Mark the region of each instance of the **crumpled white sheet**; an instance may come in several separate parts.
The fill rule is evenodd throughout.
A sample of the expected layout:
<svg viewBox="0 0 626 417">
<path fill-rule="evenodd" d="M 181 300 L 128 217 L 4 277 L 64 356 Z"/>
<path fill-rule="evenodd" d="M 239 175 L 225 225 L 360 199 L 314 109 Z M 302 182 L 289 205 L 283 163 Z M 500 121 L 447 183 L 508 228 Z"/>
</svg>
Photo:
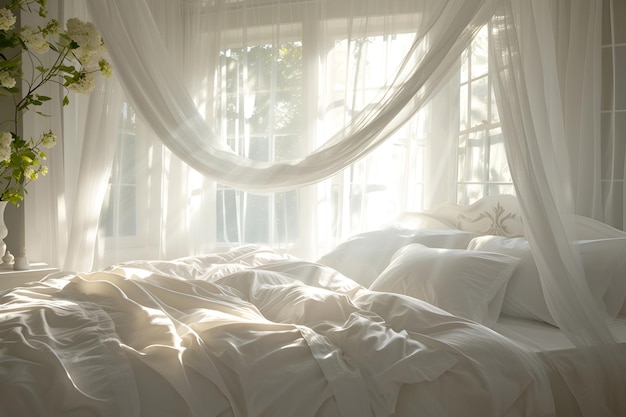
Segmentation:
<svg viewBox="0 0 626 417">
<path fill-rule="evenodd" d="M 525 351 L 485 327 L 451 315 L 431 305 L 403 295 L 371 292 L 330 268 L 281 255 L 260 247 L 243 247 L 225 253 L 185 258 L 170 262 L 129 262 L 101 272 L 73 274 L 15 289 L 0 296 L 0 416 L 335 416 L 353 417 L 382 416 L 541 416 L 553 413 L 548 384 Z"/>
</svg>

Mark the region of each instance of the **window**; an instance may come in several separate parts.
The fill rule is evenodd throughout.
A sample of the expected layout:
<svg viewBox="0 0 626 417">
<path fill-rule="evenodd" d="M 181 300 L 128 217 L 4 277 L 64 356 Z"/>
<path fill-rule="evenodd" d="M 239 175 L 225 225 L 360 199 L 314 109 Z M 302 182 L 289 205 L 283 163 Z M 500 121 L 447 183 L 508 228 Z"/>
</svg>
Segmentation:
<svg viewBox="0 0 626 417">
<path fill-rule="evenodd" d="M 107 237 L 129 238 L 136 235 L 138 226 L 137 217 L 138 213 L 137 200 L 138 196 L 137 183 L 137 167 L 139 159 L 137 155 L 137 144 L 135 138 L 135 113 L 129 105 L 125 104 L 123 108 L 122 119 L 117 146 L 106 197 L 105 198 L 100 221 L 102 233 Z"/>
<path fill-rule="evenodd" d="M 324 138 L 340 129 L 346 119 L 364 109 L 390 82 L 399 63 L 412 43 L 414 35 L 409 33 L 359 38 L 348 41 L 339 36 L 326 52 L 307 50 L 300 41 L 287 42 L 277 47 L 258 45 L 246 48 L 231 48 L 222 52 L 219 91 L 220 103 L 216 113 L 221 121 L 219 135 L 234 151 L 249 158 L 261 161 L 277 161 L 297 158 L 302 152 L 316 147 L 315 137 Z M 274 245 L 288 245 L 297 243 L 302 225 L 309 227 L 322 218 L 326 229 L 333 229 L 331 241 L 380 225 L 409 200 L 420 200 L 424 147 L 423 118 L 416 117 L 375 152 L 317 187 L 315 196 L 316 208 L 302 211 L 300 191 L 293 191 L 268 195 L 257 195 L 223 186 L 217 188 L 217 241 L 227 243 L 260 243 Z M 326 71 L 304 70 L 305 54 L 324 57 Z M 305 103 L 307 84 L 323 90 L 321 102 Z M 316 131 L 318 136 L 304 137 L 303 132 L 307 126 Z M 321 108 L 319 115 L 307 113 L 306 108 Z M 318 94 L 308 94 L 309 99 L 318 100 Z"/>
<path fill-rule="evenodd" d="M 484 196 L 496 194 L 514 194 L 512 179 L 508 167 L 500 123 L 492 87 L 488 72 L 488 26 L 485 26 L 478 34 L 462 57 L 460 92 L 460 130 L 458 150 L 457 204 L 469 204 Z"/>
<path fill-rule="evenodd" d="M 302 86 L 302 42 L 289 42 L 279 46 L 261 45 L 245 48 L 232 48 L 221 52 L 220 101 L 216 116 L 221 120 L 218 135 L 236 152 L 253 160 L 268 162 L 294 159 L 299 155 L 302 139 L 299 134 L 304 116 Z M 219 185 L 217 189 L 217 241 L 236 244 L 251 243 L 293 242 L 297 237 L 299 225 L 297 192 L 293 191 L 264 195 L 257 195 Z"/>
<path fill-rule="evenodd" d="M 484 196 L 497 193 L 515 193 L 506 160 L 500 124 L 488 72 L 488 35 L 485 27 L 464 54 L 458 83 L 449 83 L 460 98 L 458 109 L 450 105 L 449 95 L 444 94 L 437 103 L 426 105 L 385 143 L 369 155 L 326 181 L 306 189 L 264 195 L 245 192 L 198 178 L 160 161 L 168 156 L 157 151 L 157 146 L 143 143 L 131 107 L 125 107 L 117 154 L 101 222 L 105 237 L 112 239 L 111 247 L 125 248 L 161 242 L 164 246 L 173 241 L 158 235 L 164 230 L 202 229 L 197 241 L 231 245 L 251 243 L 268 245 L 278 248 L 292 248 L 308 238 L 319 255 L 351 235 L 379 227 L 402 210 L 415 211 L 456 197 L 457 203 L 468 204 Z M 236 152 L 253 160 L 272 162 L 294 159 L 321 144 L 316 142 L 337 131 L 347 118 L 361 111 L 386 87 L 398 64 L 412 44 L 414 35 L 409 32 L 355 38 L 349 42 L 338 34 L 334 41 L 313 45 L 325 51 L 308 48 L 300 39 L 306 29 L 289 26 L 290 38 L 276 47 L 264 33 L 257 45 L 242 47 L 231 46 L 221 52 L 219 70 L 215 83 L 214 117 L 220 122 L 215 129 L 223 142 Z M 181 209 L 168 208 L 167 201 L 188 201 L 186 217 L 181 215 Z M 316 62 L 326 59 L 325 66 L 305 69 L 304 62 Z M 173 226 L 165 227 L 171 214 L 180 216 Z M 156 214 L 148 208 L 158 206 L 169 213 Z M 138 181 L 138 176 L 151 178 L 148 186 Z M 450 120 L 458 120 L 460 126 L 451 127 Z M 450 117 L 440 117 L 443 110 L 451 113 Z M 450 130 L 443 135 L 439 124 Z M 432 182 L 443 170 L 446 174 Z M 188 194 L 174 188 L 192 190 Z"/>
<path fill-rule="evenodd" d="M 376 228 L 402 210 L 421 208 L 423 187 L 424 151 L 426 140 L 426 122 L 424 110 L 409 121 L 385 143 L 362 160 L 345 169 L 343 173 L 332 179 L 331 209 L 338 240 L 363 231 Z M 355 113 L 365 108 L 374 98 L 388 87 L 402 58 L 413 43 L 415 34 L 406 33 L 355 39 L 350 44 L 345 40 L 338 40 L 329 56 L 335 60 L 328 67 L 331 72 L 333 68 L 345 68 L 350 63 L 344 62 L 345 50 L 350 49 L 359 59 L 352 61 L 354 67 L 345 72 L 350 76 L 345 80 L 343 71 L 329 73 L 326 85 L 341 86 L 333 94 L 342 105 L 336 117 L 341 120 L 346 109 Z M 350 84 L 349 97 L 343 98 L 345 84 Z M 332 111 L 325 116 L 332 118 Z"/>
</svg>

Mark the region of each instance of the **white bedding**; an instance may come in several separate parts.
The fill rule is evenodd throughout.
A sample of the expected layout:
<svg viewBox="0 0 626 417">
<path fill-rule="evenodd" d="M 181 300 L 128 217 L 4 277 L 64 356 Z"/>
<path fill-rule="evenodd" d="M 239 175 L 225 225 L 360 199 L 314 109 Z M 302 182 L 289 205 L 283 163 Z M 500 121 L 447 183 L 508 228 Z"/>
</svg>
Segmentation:
<svg viewBox="0 0 626 417">
<path fill-rule="evenodd" d="M 572 342 L 557 328 L 551 325 L 535 320 L 522 319 L 504 315 L 499 318 L 496 326 L 494 328 L 505 335 L 521 342 L 528 346 L 534 351 L 560 352 L 573 351 L 576 349 Z M 626 346 L 626 316 L 619 316 L 615 319 L 612 319 L 609 323 L 609 327 L 616 340 L 620 343 Z"/>
<path fill-rule="evenodd" d="M 244 247 L 226 253 L 186 258 L 171 262 L 133 262 L 99 272 L 54 277 L 0 294 L 0 416 L 287 416 L 515 416 L 539 417 L 553 414 L 553 407 L 547 380 L 538 372 L 531 353 L 480 324 L 452 315 L 425 302 L 407 296 L 370 291 L 328 267 L 302 261 L 258 247 Z"/>
<path fill-rule="evenodd" d="M 543 322 L 507 316 L 501 316 L 494 328 L 500 333 L 529 347 L 542 362 L 544 369 L 549 378 L 557 416 L 568 417 L 579 417 L 583 416 L 580 406 L 582 400 L 571 392 L 587 392 L 589 387 L 589 373 L 598 370 L 586 369 L 585 364 L 589 364 L 589 353 L 593 353 L 593 349 L 586 351 L 576 348 L 572 343 L 558 328 Z M 617 342 L 626 348 L 626 316 L 619 316 L 609 322 L 609 327 Z M 586 408 L 591 415 L 608 415 L 593 403 Z M 613 392 L 611 381 L 595 381 L 607 384 L 606 391 Z M 623 392 L 616 395 L 623 396 Z"/>
</svg>

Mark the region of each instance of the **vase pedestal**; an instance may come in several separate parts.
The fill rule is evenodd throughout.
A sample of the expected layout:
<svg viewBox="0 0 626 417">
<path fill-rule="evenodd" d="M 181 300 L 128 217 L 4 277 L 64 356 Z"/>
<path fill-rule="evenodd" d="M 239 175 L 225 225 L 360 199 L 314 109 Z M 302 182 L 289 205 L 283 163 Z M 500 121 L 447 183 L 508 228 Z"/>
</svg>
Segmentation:
<svg viewBox="0 0 626 417">
<path fill-rule="evenodd" d="M 16 256 L 13 261 L 13 269 L 19 271 L 29 270 L 30 269 L 30 265 L 27 257 L 25 256 Z"/>
<path fill-rule="evenodd" d="M 25 248 L 21 249 L 20 253 L 15 256 L 8 251 L 6 242 L 4 240 L 8 235 L 8 229 L 5 222 L 5 210 L 9 202 L 5 201 L 0 201 L 0 258 L 1 260 L 0 264 L 5 265 L 12 265 L 13 269 L 17 271 L 24 271 L 30 269 L 30 265 L 25 253 Z"/>
<path fill-rule="evenodd" d="M 4 215 L 5 210 L 8 203 L 7 201 L 0 201 L 0 257 L 4 260 L 6 253 L 7 246 L 4 240 L 8 234 L 8 229 L 5 224 Z"/>
</svg>

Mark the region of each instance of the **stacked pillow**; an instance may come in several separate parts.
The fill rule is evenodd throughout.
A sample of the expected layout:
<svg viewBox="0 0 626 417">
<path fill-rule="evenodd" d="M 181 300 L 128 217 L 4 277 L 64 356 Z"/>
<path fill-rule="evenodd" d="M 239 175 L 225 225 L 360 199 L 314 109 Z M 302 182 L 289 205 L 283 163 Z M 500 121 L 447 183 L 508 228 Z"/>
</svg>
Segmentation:
<svg viewBox="0 0 626 417">
<path fill-rule="evenodd" d="M 508 255 L 520 258 L 519 264 L 513 273 L 506 290 L 502 308 L 502 313 L 510 316 L 541 321 L 556 325 L 555 321 L 549 311 L 544 296 L 537 266 L 527 240 L 523 238 L 509 238 L 497 236 L 480 236 L 470 242 L 468 249 L 478 251 L 486 251 Z M 617 317 L 626 297 L 626 238 L 605 238 L 607 239 L 579 240 L 574 242 L 575 247 L 579 250 L 582 260 L 588 285 L 593 297 L 606 311 L 610 317 Z"/>
<path fill-rule="evenodd" d="M 417 230 L 400 228 L 388 228 L 357 235 L 344 242 L 318 260 L 318 263 L 331 267 L 365 287 L 369 287 L 383 270 L 388 266 L 394 253 L 403 247 L 412 243 L 419 243 L 431 247 L 457 249 L 465 249 L 473 238 L 479 234 L 452 229 L 421 229 Z"/>
<path fill-rule="evenodd" d="M 390 264 L 379 276 L 371 286 L 371 290 L 405 294 L 428 302 L 455 315 L 487 325 L 493 325 L 499 316 L 507 283 L 519 262 L 518 258 L 509 255 L 460 249 L 431 248 L 420 244 L 411 244 L 400 249 L 393 257 Z"/>
<path fill-rule="evenodd" d="M 418 229 L 389 228 L 357 235 L 342 244 L 318 260 L 322 264 L 329 266 L 367 288 L 378 291 L 400 293 L 424 300 L 453 314 L 487 325 L 495 323 L 501 313 L 510 316 L 556 324 L 546 304 L 537 267 L 526 238 L 511 238 L 490 235 L 480 236 L 475 233 L 452 229 Z M 626 237 L 579 240 L 573 243 L 580 252 L 590 290 L 594 298 L 611 318 L 626 313 Z"/>
</svg>

